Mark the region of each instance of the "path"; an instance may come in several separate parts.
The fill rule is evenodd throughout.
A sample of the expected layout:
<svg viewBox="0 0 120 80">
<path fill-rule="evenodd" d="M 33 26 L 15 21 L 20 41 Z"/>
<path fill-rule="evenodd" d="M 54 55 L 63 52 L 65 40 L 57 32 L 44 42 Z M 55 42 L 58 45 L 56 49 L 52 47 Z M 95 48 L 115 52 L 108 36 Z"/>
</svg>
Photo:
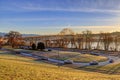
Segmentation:
<svg viewBox="0 0 120 80">
<path fill-rule="evenodd" d="M 107 61 L 101 62 L 99 62 L 98 66 L 103 66 L 108 64 L 112 64 L 113 63 L 109 63 L 109 60 L 112 60 L 110 59 L 114 60 L 114 63 L 120 63 L 120 58 L 119 57 L 111 56 L 103 54 L 99 55 L 102 56 L 104 56 L 108 58 L 108 60 Z M 33 57 L 33 58 L 40 59 L 42 57 L 37 55 L 36 55 L 32 53 L 27 53 L 21 52 L 20 54 L 24 56 Z M 73 65 L 82 66 L 92 66 L 88 64 L 90 63 L 83 63 L 77 62 L 73 62 Z M 64 61 L 54 59 L 48 58 L 48 61 L 55 63 L 62 63 L 63 65 Z M 9 51 L 5 49 L 4 49 L 4 51 Z"/>
<path fill-rule="evenodd" d="M 99 62 L 98 66 L 103 66 L 108 64 L 112 64 L 113 63 L 109 63 L 109 60 L 113 59 L 114 61 L 114 63 L 120 63 L 120 58 L 119 57 L 111 56 L 104 55 L 100 55 L 100 56 L 104 56 L 108 58 L 108 60 L 103 62 Z M 22 55 L 32 57 L 39 59 L 40 57 L 41 56 L 34 55 L 31 53 L 32 54 L 28 53 L 21 53 Z M 73 65 L 82 66 L 90 66 L 89 63 L 82 63 L 78 62 L 80 63 L 76 62 L 73 62 Z M 48 61 L 56 63 L 62 63 L 63 65 L 64 61 L 54 59 L 48 58 Z"/>
</svg>

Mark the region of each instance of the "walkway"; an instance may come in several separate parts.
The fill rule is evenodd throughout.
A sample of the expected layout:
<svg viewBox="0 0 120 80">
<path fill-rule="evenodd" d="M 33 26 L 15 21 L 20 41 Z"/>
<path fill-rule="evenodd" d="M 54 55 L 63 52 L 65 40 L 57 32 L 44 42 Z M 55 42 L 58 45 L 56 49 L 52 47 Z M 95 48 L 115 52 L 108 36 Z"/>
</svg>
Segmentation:
<svg viewBox="0 0 120 80">
<path fill-rule="evenodd" d="M 99 55 L 102 56 L 109 58 L 108 59 L 107 61 L 101 62 L 98 63 L 98 66 L 103 66 L 108 64 L 112 64 L 113 63 L 109 63 L 109 60 L 112 60 L 110 59 L 114 60 L 114 65 L 116 63 L 120 63 L 120 58 L 119 57 L 111 56 L 110 56 L 106 54 L 107 55 L 104 54 Z M 31 57 L 38 59 L 39 59 L 44 56 L 39 56 L 32 53 L 30 53 L 20 52 L 20 55 Z M 48 58 L 47 60 L 54 63 L 59 63 L 64 64 L 64 61 L 54 59 Z M 90 65 L 88 64 L 90 63 L 82 63 L 78 62 L 80 63 L 76 62 L 73 62 L 73 65 L 80 66 L 92 66 Z M 10 50 L 6 49 L 3 49 L 3 50 L 8 52 Z"/>
<path fill-rule="evenodd" d="M 111 59 L 114 60 L 114 63 L 120 63 L 120 58 L 119 57 L 111 56 L 104 55 L 100 55 L 100 56 L 104 56 L 108 58 L 108 60 L 103 62 L 99 62 L 98 65 L 99 66 L 103 66 L 109 64 L 113 64 L 109 62 Z M 21 53 L 22 55 L 32 57 L 39 59 L 41 56 L 34 55 L 33 53 Z M 48 61 L 55 63 L 59 63 L 63 64 L 65 62 L 63 61 L 49 58 L 48 57 Z M 90 63 L 82 63 L 78 62 L 80 63 L 76 62 L 73 62 L 73 65 L 80 66 L 92 66 L 90 65 L 88 64 Z"/>
</svg>

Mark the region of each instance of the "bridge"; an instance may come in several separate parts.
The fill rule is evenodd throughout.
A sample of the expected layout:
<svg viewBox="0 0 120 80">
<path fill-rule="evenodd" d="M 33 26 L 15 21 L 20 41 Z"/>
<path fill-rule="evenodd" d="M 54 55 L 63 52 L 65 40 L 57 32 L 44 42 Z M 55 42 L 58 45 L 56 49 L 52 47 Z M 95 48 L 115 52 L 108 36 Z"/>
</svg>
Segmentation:
<svg viewBox="0 0 120 80">
<path fill-rule="evenodd" d="M 56 35 L 47 35 L 35 36 L 25 37 L 23 38 L 26 44 L 30 46 L 34 43 L 37 44 L 39 42 L 44 42 L 45 46 L 48 47 L 57 47 L 68 48 L 68 45 L 71 44 L 71 48 L 74 48 L 72 47 L 76 48 L 83 49 L 83 45 L 86 40 L 85 39 L 82 35 L 78 34 L 75 34 L 74 31 L 70 30 L 72 29 L 66 28 L 64 29 L 59 33 Z M 94 42 L 99 41 L 99 37 L 97 36 L 95 36 L 88 40 L 89 41 L 86 43 L 89 47 L 90 43 L 88 43 L 90 40 L 90 42 Z M 77 43 L 79 44 L 76 44 Z"/>
<path fill-rule="evenodd" d="M 67 48 L 68 44 L 72 43 L 70 44 L 75 45 L 75 41 L 79 41 L 82 39 L 80 38 L 82 37 L 73 35 L 75 34 L 71 29 L 67 28 L 63 29 L 59 34 L 55 35 L 45 35 L 37 36 L 25 37 L 23 38 L 25 42 L 26 43 L 31 46 L 34 42 L 36 44 L 39 42 L 44 42 L 47 48 L 48 47 L 62 47 Z"/>
</svg>

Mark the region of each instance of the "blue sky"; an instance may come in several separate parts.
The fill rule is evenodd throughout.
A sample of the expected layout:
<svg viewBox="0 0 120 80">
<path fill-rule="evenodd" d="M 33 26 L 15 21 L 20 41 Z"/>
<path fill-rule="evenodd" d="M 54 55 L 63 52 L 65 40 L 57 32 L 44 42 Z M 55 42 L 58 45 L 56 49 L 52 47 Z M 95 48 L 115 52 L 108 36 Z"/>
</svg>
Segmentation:
<svg viewBox="0 0 120 80">
<path fill-rule="evenodd" d="M 120 31 L 120 0 L 0 0 L 0 32 L 8 32 L 11 30 L 20 31 L 18 32 L 25 33 L 44 34 L 54 34 L 58 33 L 61 29 L 68 27 L 68 28 L 72 28 L 75 32 L 79 33 L 83 30 L 84 30 L 88 29 L 94 31 L 92 32 L 109 31 Z"/>
</svg>

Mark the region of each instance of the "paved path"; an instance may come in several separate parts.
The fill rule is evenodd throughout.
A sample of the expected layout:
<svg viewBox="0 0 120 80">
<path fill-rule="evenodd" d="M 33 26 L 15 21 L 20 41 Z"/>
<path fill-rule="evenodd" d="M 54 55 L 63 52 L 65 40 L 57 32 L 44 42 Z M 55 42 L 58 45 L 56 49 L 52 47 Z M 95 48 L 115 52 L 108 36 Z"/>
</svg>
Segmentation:
<svg viewBox="0 0 120 80">
<path fill-rule="evenodd" d="M 109 63 L 109 60 L 112 60 L 110 59 L 114 60 L 114 63 L 120 63 L 120 58 L 119 57 L 111 56 L 103 54 L 99 55 L 102 56 L 104 56 L 108 58 L 108 60 L 107 61 L 101 62 L 99 62 L 98 66 L 103 66 L 108 64 L 112 64 L 113 63 Z M 36 55 L 32 53 L 27 53 L 21 52 L 20 54 L 24 56 L 32 57 L 35 58 L 40 59 L 41 56 Z M 90 63 L 82 63 L 78 62 L 80 63 L 76 62 L 73 62 L 73 65 L 82 66 L 92 66 L 90 65 L 88 64 Z M 64 61 L 54 59 L 48 58 L 48 61 L 55 63 L 62 63 L 63 65 Z M 9 50 L 5 50 L 3 51 L 7 51 Z"/>
<path fill-rule="evenodd" d="M 107 61 L 101 62 L 99 62 L 98 66 L 103 66 L 108 64 L 112 64 L 113 63 L 109 63 L 109 60 L 112 60 L 110 59 L 114 60 L 114 63 L 120 63 L 120 58 L 119 57 L 111 56 L 104 55 L 100 55 L 100 56 L 104 56 L 108 58 L 108 60 Z M 73 62 L 73 65 L 82 66 L 90 66 L 89 63 L 82 63 L 78 62 L 80 63 L 76 62 Z M 48 58 L 48 61 L 56 63 L 62 63 L 63 65 L 64 61 L 54 59 Z M 27 53 L 21 53 L 22 55 L 32 57 L 39 59 L 40 57 L 36 55 L 32 55 L 32 52 L 31 54 Z"/>
</svg>

